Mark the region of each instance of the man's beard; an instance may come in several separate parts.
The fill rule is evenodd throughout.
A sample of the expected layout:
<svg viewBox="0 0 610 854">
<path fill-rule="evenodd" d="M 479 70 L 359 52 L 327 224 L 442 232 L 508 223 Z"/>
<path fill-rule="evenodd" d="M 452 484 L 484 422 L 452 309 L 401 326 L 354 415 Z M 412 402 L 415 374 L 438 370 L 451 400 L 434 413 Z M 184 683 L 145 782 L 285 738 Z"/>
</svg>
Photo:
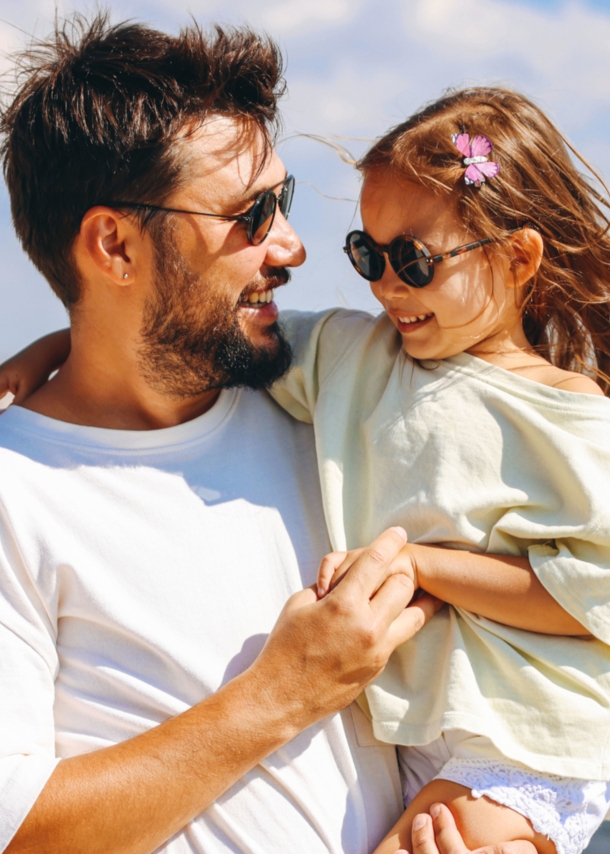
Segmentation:
<svg viewBox="0 0 610 854">
<path fill-rule="evenodd" d="M 152 229 L 156 260 L 155 294 L 145 305 L 142 329 L 143 344 L 140 350 L 140 363 L 145 379 L 151 387 L 163 393 L 182 398 L 194 397 L 208 390 L 236 387 L 267 389 L 288 370 L 291 364 L 292 352 L 277 323 L 270 324 L 265 331 L 268 344 L 255 346 L 246 336 L 240 327 L 237 306 L 217 295 L 207 293 L 205 284 L 198 275 L 189 270 L 171 238 L 171 233 L 161 223 L 159 228 Z M 272 289 L 286 283 L 290 276 L 288 269 L 278 267 L 273 276 L 264 277 L 260 274 L 246 286 L 242 296 L 256 290 Z"/>
</svg>

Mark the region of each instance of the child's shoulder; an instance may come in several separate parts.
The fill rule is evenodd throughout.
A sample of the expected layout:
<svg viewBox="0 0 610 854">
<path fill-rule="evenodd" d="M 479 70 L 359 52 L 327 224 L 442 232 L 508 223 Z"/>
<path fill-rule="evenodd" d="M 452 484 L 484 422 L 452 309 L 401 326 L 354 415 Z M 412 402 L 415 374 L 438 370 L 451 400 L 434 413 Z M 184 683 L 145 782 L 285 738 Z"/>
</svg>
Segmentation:
<svg viewBox="0 0 610 854">
<path fill-rule="evenodd" d="M 595 380 L 583 374 L 562 369 L 546 362 L 530 366 L 525 366 L 518 371 L 526 378 L 544 385 L 566 391 L 600 396 L 604 396 L 603 390 Z"/>
<path fill-rule="evenodd" d="M 554 365 L 538 354 L 518 350 L 513 352 L 480 354 L 480 358 L 508 371 L 515 376 L 520 376 L 535 383 L 563 391 L 600 396 L 605 396 L 603 390 L 595 380 L 582 373 L 563 369 Z"/>
</svg>

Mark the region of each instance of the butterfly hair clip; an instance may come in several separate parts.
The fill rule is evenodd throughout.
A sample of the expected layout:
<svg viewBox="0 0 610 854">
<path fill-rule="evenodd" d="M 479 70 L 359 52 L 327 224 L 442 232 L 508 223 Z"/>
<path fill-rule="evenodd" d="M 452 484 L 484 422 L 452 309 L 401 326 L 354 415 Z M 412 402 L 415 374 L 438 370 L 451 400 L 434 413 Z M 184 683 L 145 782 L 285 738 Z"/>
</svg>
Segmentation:
<svg viewBox="0 0 610 854">
<path fill-rule="evenodd" d="M 466 184 L 478 187 L 488 178 L 493 178 L 498 174 L 500 169 L 499 164 L 488 159 L 493 147 L 492 142 L 485 136 L 479 135 L 474 137 L 471 144 L 469 133 L 452 134 L 452 140 L 457 149 L 464 157 L 463 163 L 466 167 L 464 178 Z"/>
</svg>

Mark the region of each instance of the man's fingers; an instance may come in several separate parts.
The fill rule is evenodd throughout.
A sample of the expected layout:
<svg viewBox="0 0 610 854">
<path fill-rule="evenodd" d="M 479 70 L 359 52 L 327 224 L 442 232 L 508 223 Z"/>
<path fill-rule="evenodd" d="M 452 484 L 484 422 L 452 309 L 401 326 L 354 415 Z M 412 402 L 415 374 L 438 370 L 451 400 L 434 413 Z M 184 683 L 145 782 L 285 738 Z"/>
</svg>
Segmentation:
<svg viewBox="0 0 610 854">
<path fill-rule="evenodd" d="M 432 820 L 429 815 L 421 814 L 415 817 L 412 827 L 412 854 L 440 854 L 435 838 Z"/>
<path fill-rule="evenodd" d="M 364 549 L 353 564 L 342 586 L 347 589 L 356 590 L 360 595 L 364 595 L 370 598 L 375 592 L 379 586 L 380 578 L 387 574 L 388 566 L 401 550 L 408 538 L 403 528 L 395 527 L 387 530 L 377 538 L 373 542 L 368 548 Z"/>
<path fill-rule="evenodd" d="M 387 632 L 387 642 L 391 649 L 395 649 L 402 644 L 410 640 L 443 606 L 444 602 L 428 594 L 424 594 L 395 617 Z"/>
<path fill-rule="evenodd" d="M 399 573 L 388 576 L 371 599 L 371 608 L 378 617 L 385 620 L 388 626 L 404 611 L 411 601 L 415 592 L 413 582 L 407 575 Z"/>
<path fill-rule="evenodd" d="M 531 842 L 524 840 L 500 843 L 470 851 L 466 846 L 456 826 L 453 816 L 448 808 L 440 803 L 432 806 L 430 811 L 434 818 L 424 814 L 415 817 L 412 827 L 412 854 L 537 854 L 537 850 Z"/>
<path fill-rule="evenodd" d="M 430 809 L 430 813 L 432 817 L 432 822 L 436 844 L 439 854 L 470 854 L 458 830 L 453 816 L 449 809 L 443 804 L 434 804 Z"/>
</svg>

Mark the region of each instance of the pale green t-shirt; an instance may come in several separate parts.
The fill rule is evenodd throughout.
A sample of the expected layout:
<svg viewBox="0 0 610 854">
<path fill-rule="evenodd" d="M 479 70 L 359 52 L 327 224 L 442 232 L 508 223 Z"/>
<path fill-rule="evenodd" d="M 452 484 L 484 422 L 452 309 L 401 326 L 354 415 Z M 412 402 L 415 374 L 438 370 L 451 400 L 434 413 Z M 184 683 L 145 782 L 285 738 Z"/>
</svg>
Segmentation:
<svg viewBox="0 0 610 854">
<path fill-rule="evenodd" d="M 297 419 L 314 423 L 325 512 L 333 548 L 340 550 L 365 546 L 388 526 L 403 525 L 412 543 L 436 543 L 484 552 L 528 556 L 535 573 L 556 600 L 594 635 L 586 638 L 552 636 L 511 628 L 459 608 L 443 608 L 415 638 L 395 652 L 382 675 L 366 691 L 375 733 L 381 740 L 406 745 L 429 743 L 445 730 L 458 728 L 491 738 L 501 754 L 538 771 L 586 779 L 610 780 L 610 399 L 569 392 L 532 382 L 465 353 L 439 362 L 416 365 L 402 352 L 400 339 L 389 319 L 346 310 L 319 314 L 286 313 L 281 317 L 295 351 L 295 367 L 272 391 L 274 398 Z"/>
</svg>

